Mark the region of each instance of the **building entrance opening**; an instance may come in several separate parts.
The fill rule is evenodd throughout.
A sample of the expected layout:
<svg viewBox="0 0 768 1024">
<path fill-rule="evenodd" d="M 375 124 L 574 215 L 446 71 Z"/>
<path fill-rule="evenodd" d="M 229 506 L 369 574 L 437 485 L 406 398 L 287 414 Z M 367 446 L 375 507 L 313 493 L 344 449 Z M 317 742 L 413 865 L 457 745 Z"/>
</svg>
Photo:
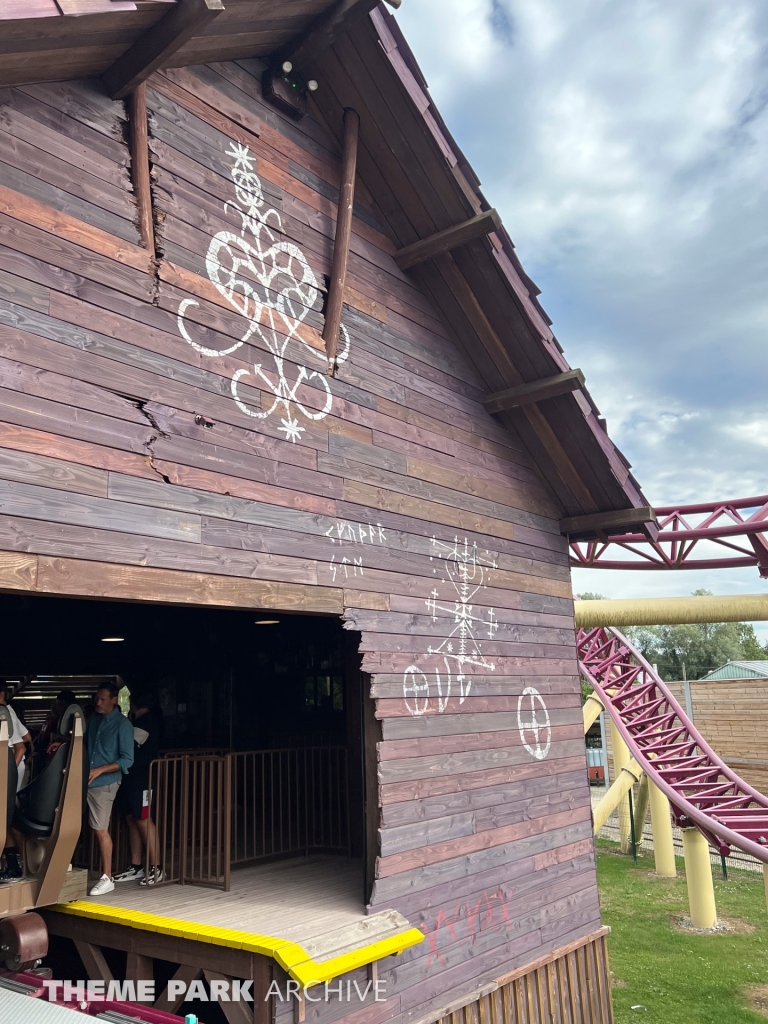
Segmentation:
<svg viewBox="0 0 768 1024">
<path fill-rule="evenodd" d="M 1 595 L 4 638 L 0 675 L 12 685 L 12 705 L 34 738 L 26 770 L 28 781 L 47 765 L 59 692 L 69 691 L 89 719 L 95 712 L 95 690 L 106 681 L 117 685 L 119 705 L 127 715 L 138 699 L 158 741 L 140 808 L 132 810 L 148 822 L 143 831 L 141 872 L 106 894 L 87 897 L 119 908 L 174 916 L 180 907 L 179 885 L 187 885 L 184 908 L 199 923 L 284 935 L 293 914 L 305 940 L 311 910 L 340 912 L 345 921 L 363 914 L 371 882 L 366 876 L 366 735 L 375 796 L 375 724 L 360 667 L 359 634 L 345 630 L 336 617 L 214 608 L 196 608 L 23 595 Z M 114 845 L 112 873 L 117 878 L 135 863 L 136 851 L 125 816 L 132 809 L 117 799 L 109 826 Z M 91 885 L 99 873 L 99 849 L 85 821 L 74 867 L 91 869 Z"/>
</svg>

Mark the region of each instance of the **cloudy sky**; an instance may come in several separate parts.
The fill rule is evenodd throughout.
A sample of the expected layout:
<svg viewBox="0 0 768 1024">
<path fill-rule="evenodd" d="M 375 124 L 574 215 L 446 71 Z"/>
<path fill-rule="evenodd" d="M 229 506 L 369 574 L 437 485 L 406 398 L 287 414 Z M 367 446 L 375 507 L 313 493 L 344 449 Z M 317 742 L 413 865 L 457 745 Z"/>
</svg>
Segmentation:
<svg viewBox="0 0 768 1024">
<path fill-rule="evenodd" d="M 482 181 L 485 195 L 499 210 L 526 269 L 542 290 L 541 298 L 571 365 L 584 369 L 589 389 L 653 505 L 768 494 L 768 5 L 759 0 L 405 0 L 397 16 L 431 87 L 433 98 Z M 580 571 L 576 573 L 576 590 L 598 590 L 611 597 L 685 594 L 703 585 L 717 593 L 766 592 L 756 571 L 661 573 Z"/>
</svg>

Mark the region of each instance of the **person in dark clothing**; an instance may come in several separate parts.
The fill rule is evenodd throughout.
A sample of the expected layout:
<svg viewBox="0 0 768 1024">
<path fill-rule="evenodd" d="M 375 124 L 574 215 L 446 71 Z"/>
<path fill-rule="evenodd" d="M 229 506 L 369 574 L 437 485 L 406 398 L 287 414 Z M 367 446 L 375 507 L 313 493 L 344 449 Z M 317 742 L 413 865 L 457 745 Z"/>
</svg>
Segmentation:
<svg viewBox="0 0 768 1024">
<path fill-rule="evenodd" d="M 75 693 L 69 689 L 63 689 L 58 693 L 41 731 L 34 741 L 35 752 L 42 763 L 38 769 L 42 768 L 50 759 L 49 749 L 53 743 L 60 744 L 63 738 L 58 732 L 59 725 L 62 717 L 69 706 L 78 703 Z"/>
<path fill-rule="evenodd" d="M 128 823 L 131 858 L 131 864 L 128 869 L 115 877 L 115 882 L 138 881 L 140 885 L 152 885 L 161 881 L 163 876 L 157 857 L 156 830 L 151 815 L 151 793 L 149 789 L 149 764 L 159 756 L 159 722 L 154 710 L 154 697 L 149 694 L 138 693 L 131 695 L 130 714 L 134 732 L 134 762 L 118 794 L 118 804 Z M 149 873 L 145 872 L 143 850 L 147 850 Z"/>
</svg>

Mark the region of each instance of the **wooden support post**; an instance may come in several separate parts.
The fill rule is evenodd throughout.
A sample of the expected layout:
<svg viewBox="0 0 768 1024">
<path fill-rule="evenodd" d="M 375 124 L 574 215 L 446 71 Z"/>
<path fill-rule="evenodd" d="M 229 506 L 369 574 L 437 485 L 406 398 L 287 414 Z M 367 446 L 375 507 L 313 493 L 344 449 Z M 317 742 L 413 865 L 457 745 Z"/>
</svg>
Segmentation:
<svg viewBox="0 0 768 1024">
<path fill-rule="evenodd" d="M 496 413 L 572 392 L 584 387 L 585 379 L 581 369 L 572 369 L 558 374 L 488 395 L 482 402 L 489 413 Z"/>
<path fill-rule="evenodd" d="M 708 841 L 696 828 L 686 828 L 682 830 L 686 878 L 691 923 L 694 928 L 711 929 L 717 924 L 717 917 Z"/>
<path fill-rule="evenodd" d="M 336 362 L 351 232 L 359 130 L 359 115 L 351 108 L 346 108 L 344 115 L 344 131 L 341 180 L 332 266 L 325 323 L 323 334 L 328 360 L 328 374 L 333 375 L 336 369 Z"/>
<path fill-rule="evenodd" d="M 274 1017 L 274 996 L 268 996 L 274 974 L 275 961 L 270 957 L 258 954 L 253 954 L 251 968 L 251 979 L 253 983 L 253 1024 L 272 1024 Z"/>
<path fill-rule="evenodd" d="M 649 779 L 649 797 L 656 873 L 663 877 L 676 877 L 676 868 L 670 808 L 669 801 L 664 793 L 657 787 L 653 781 Z"/>
<path fill-rule="evenodd" d="M 612 719 L 611 720 L 611 737 L 615 779 L 618 780 L 622 771 L 631 762 L 631 756 L 627 745 Z M 624 795 L 618 805 L 619 837 L 622 853 L 628 853 L 631 840 L 631 832 L 628 795 Z"/>
<path fill-rule="evenodd" d="M 402 248 L 393 255 L 399 269 L 404 270 L 467 244 L 477 238 L 484 237 L 493 231 L 500 229 L 502 225 L 501 219 L 495 209 L 491 209 Z"/>
<path fill-rule="evenodd" d="M 128 952 L 126 966 L 126 979 L 134 982 L 141 981 L 150 981 L 154 979 L 153 966 L 153 958 L 134 952 Z"/>
<path fill-rule="evenodd" d="M 87 942 L 75 940 L 75 946 L 85 968 L 88 978 L 92 980 L 101 980 L 108 982 L 113 980 L 113 976 L 99 947 Z"/>
<path fill-rule="evenodd" d="M 202 975 L 202 968 L 198 966 L 191 966 L 182 964 L 169 981 L 164 990 L 152 1006 L 157 1009 L 174 1014 L 185 1000 L 187 987 Z M 171 982 L 183 983 L 183 989 L 177 993 L 175 986 L 172 994 L 170 988 Z"/>
<path fill-rule="evenodd" d="M 102 81 L 109 96 L 113 99 L 122 99 L 131 93 L 156 70 L 167 65 L 167 61 L 193 36 L 201 32 L 204 27 L 224 10 L 222 0 L 179 0 L 163 18 L 136 41 L 126 52 L 121 55 L 103 75 Z"/>
<path fill-rule="evenodd" d="M 306 999 L 304 989 L 299 989 L 295 1003 L 295 1024 L 304 1024 L 306 1017 Z"/>
<path fill-rule="evenodd" d="M 151 258 L 155 258 L 154 230 L 149 165 L 147 108 L 146 103 L 146 86 L 143 82 L 131 94 L 128 101 L 132 179 L 136 198 L 141 238 Z"/>
<path fill-rule="evenodd" d="M 219 998 L 216 1003 L 229 1024 L 251 1024 L 251 1014 L 245 1001 L 228 1001 Z M 227 987 L 224 991 L 231 990 L 232 978 L 220 973 L 206 970 L 204 976 L 209 985 L 218 982 L 224 982 Z"/>
</svg>

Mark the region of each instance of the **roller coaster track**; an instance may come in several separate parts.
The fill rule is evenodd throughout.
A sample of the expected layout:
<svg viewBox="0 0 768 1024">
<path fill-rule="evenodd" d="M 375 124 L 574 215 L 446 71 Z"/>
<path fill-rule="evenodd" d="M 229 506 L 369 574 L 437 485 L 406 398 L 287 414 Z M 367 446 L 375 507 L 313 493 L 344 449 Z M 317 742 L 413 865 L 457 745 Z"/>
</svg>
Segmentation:
<svg viewBox="0 0 768 1024">
<path fill-rule="evenodd" d="M 756 566 L 761 577 L 768 578 L 768 495 L 729 501 L 655 508 L 656 522 L 647 524 L 645 532 L 612 534 L 591 540 L 573 539 L 570 543 L 572 567 L 651 570 L 732 568 Z"/>
<path fill-rule="evenodd" d="M 670 801 L 676 823 L 682 827 L 697 827 L 715 849 L 728 856 L 733 845 L 768 864 L 768 799 L 737 776 L 710 747 L 688 718 L 671 692 L 646 660 L 619 631 L 610 626 L 578 630 L 577 643 L 581 674 L 594 688 L 640 766 Z"/>
</svg>

